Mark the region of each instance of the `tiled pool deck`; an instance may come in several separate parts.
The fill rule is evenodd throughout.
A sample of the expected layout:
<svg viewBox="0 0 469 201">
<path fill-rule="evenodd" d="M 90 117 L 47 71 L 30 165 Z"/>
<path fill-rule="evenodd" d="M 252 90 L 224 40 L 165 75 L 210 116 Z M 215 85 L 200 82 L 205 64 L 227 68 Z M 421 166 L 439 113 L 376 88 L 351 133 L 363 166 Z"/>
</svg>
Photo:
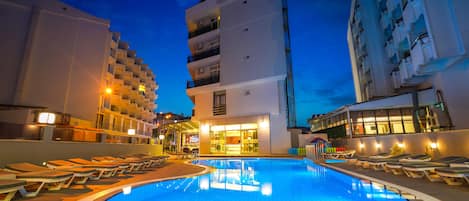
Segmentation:
<svg viewBox="0 0 469 201">
<path fill-rule="evenodd" d="M 148 180 L 161 179 L 199 173 L 205 170 L 204 168 L 185 163 L 181 160 L 168 160 L 164 166 L 150 169 L 139 174 L 133 174 L 130 176 L 125 176 L 102 179 L 98 181 L 90 181 L 85 185 L 75 185 L 70 189 L 66 189 L 55 192 L 43 191 L 37 198 L 17 198 L 14 200 L 41 201 L 67 201 L 78 200 L 111 188 Z M 335 167 L 382 180 L 388 182 L 393 183 L 422 192 L 444 201 L 465 201 L 469 200 L 469 185 L 466 184 L 461 186 L 449 186 L 441 182 L 433 183 L 423 179 L 414 179 L 403 176 L 398 176 L 386 173 L 382 171 L 377 171 L 355 167 L 355 166 L 343 163 L 330 164 Z"/>
<path fill-rule="evenodd" d="M 426 178 L 418 179 L 410 178 L 404 175 L 394 175 L 390 173 L 386 173 L 383 171 L 375 171 L 371 169 L 367 169 L 359 167 L 345 163 L 336 163 L 332 164 L 328 164 L 328 165 L 345 170 L 368 176 L 391 183 L 397 184 L 401 186 L 416 190 L 441 200 L 442 201 L 469 201 L 469 184 L 464 184 L 460 186 L 450 186 L 443 182 L 429 182 Z"/>
<path fill-rule="evenodd" d="M 18 198 L 13 200 L 41 201 L 74 201 L 111 188 L 141 181 L 159 179 L 171 177 L 182 176 L 201 172 L 205 170 L 204 168 L 185 163 L 180 160 L 168 160 L 162 167 L 149 169 L 138 174 L 133 174 L 130 176 L 124 176 L 101 179 L 98 181 L 90 181 L 85 185 L 74 185 L 69 189 L 64 189 L 55 192 L 47 191 L 42 191 L 37 198 Z"/>
</svg>

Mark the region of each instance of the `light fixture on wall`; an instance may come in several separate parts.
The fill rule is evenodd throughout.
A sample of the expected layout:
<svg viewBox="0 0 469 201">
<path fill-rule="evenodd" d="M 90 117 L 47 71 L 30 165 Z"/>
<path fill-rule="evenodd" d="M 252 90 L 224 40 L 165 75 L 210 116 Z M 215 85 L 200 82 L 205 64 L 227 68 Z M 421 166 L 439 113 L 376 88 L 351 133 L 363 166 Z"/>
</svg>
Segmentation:
<svg viewBox="0 0 469 201">
<path fill-rule="evenodd" d="M 435 142 L 431 142 L 430 144 L 430 148 L 433 149 L 437 149 L 438 148 L 438 144 Z"/>
<path fill-rule="evenodd" d="M 200 128 L 202 134 L 208 134 L 209 132 L 210 126 L 207 124 L 203 124 Z"/>
<path fill-rule="evenodd" d="M 400 142 L 398 142 L 397 145 L 399 148 L 404 148 L 405 147 L 404 143 Z"/>
<path fill-rule="evenodd" d="M 136 133 L 135 129 L 128 129 L 128 135 L 135 135 Z"/>
<path fill-rule="evenodd" d="M 364 143 L 360 143 L 359 146 L 359 148 L 363 149 L 365 146 L 365 144 Z"/>
<path fill-rule="evenodd" d="M 380 144 L 382 143 L 376 142 L 375 147 L 378 149 L 380 149 L 382 145 Z"/>
<path fill-rule="evenodd" d="M 112 88 L 108 87 L 105 89 L 105 93 L 108 94 L 112 94 L 113 91 Z"/>
<path fill-rule="evenodd" d="M 269 122 L 266 120 L 262 120 L 259 124 L 259 125 L 261 128 L 265 128 L 269 127 Z"/>
</svg>

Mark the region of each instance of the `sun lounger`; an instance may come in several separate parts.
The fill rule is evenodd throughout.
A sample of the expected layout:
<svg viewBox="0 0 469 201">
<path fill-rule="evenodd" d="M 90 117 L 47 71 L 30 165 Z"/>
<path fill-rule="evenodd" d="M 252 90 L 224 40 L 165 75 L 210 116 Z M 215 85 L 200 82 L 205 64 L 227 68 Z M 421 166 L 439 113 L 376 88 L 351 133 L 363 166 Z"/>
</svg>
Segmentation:
<svg viewBox="0 0 469 201">
<path fill-rule="evenodd" d="M 401 175 L 405 173 L 402 170 L 402 164 L 405 163 L 410 163 L 427 162 L 431 160 L 431 156 L 426 154 L 418 154 L 416 155 L 412 155 L 406 158 L 401 159 L 398 161 L 389 161 L 384 164 L 383 168 L 385 172 L 390 172 L 395 175 Z"/>
<path fill-rule="evenodd" d="M 402 154 L 394 156 L 387 158 L 376 158 L 367 160 L 368 166 L 377 171 L 379 170 L 383 170 L 384 169 L 384 165 L 388 162 L 397 162 L 400 160 L 405 159 L 411 157 L 411 155 L 409 154 Z"/>
<path fill-rule="evenodd" d="M 388 153 L 380 153 L 380 154 L 364 157 L 358 157 L 356 162 L 355 165 L 357 166 L 368 167 L 368 162 L 369 160 L 378 159 L 383 159 L 392 157 L 394 155 L 392 155 Z"/>
<path fill-rule="evenodd" d="M 85 184 L 88 179 L 88 178 L 96 172 L 96 169 L 92 168 L 83 168 L 69 167 L 67 168 L 63 168 L 57 171 L 71 172 L 73 175 L 70 179 L 70 180 L 62 187 L 67 188 L 74 182 L 78 184 Z M 31 172 L 50 171 L 55 171 L 53 170 L 43 166 L 39 166 L 34 164 L 28 163 L 16 163 L 14 164 L 7 164 L 6 167 L 9 170 L 20 172 Z"/>
<path fill-rule="evenodd" d="M 125 155 L 122 157 L 127 158 L 131 158 L 146 159 L 150 160 L 152 162 L 150 166 L 159 166 L 165 163 L 166 159 L 170 157 L 168 156 L 154 156 L 143 154 L 133 154 L 129 155 Z"/>
<path fill-rule="evenodd" d="M 31 172 L 22 173 L 13 171 L 7 169 L 7 171 L 15 175 L 17 180 L 21 180 L 26 182 L 25 186 L 29 186 L 33 187 L 32 191 L 28 191 L 24 188 L 20 188 L 19 191 L 23 197 L 34 197 L 38 195 L 42 188 L 46 188 L 51 191 L 61 190 L 66 181 L 73 177 L 73 173 L 60 171 L 49 170 L 45 171 Z"/>
<path fill-rule="evenodd" d="M 464 157 L 454 156 L 449 156 L 451 157 L 447 157 L 436 160 L 432 162 L 408 163 L 403 163 L 402 165 L 402 169 L 407 176 L 413 178 L 419 178 L 426 177 L 429 181 L 433 182 L 442 180 L 442 178 L 438 176 L 435 172 L 435 169 L 438 168 L 445 167 L 449 167 L 450 162 L 451 163 L 455 163 L 462 162 L 467 160 L 468 159 Z"/>
<path fill-rule="evenodd" d="M 112 162 L 123 163 L 127 163 L 129 166 L 128 172 L 131 172 L 140 170 L 145 165 L 145 161 L 141 160 L 133 159 L 123 159 L 110 156 L 101 156 L 97 157 L 93 157 L 92 159 L 93 161 L 102 162 Z"/>
<path fill-rule="evenodd" d="M 341 151 L 330 153 L 322 153 L 322 155 L 324 158 L 333 159 L 344 159 L 353 157 L 354 153 L 355 155 L 355 150 L 349 150 L 345 151 Z"/>
<path fill-rule="evenodd" d="M 111 165 L 101 164 L 87 165 L 79 164 L 64 160 L 53 160 L 47 162 L 47 166 L 50 168 L 55 169 L 74 168 L 91 168 L 96 169 L 96 170 L 95 174 L 89 176 L 89 179 L 94 180 L 98 180 L 102 177 L 109 177 L 114 176 L 119 169 L 118 165 Z"/>
<path fill-rule="evenodd" d="M 100 162 L 92 161 L 80 158 L 72 158 L 70 159 L 66 159 L 69 161 L 77 164 L 88 165 L 105 165 L 118 166 L 118 171 L 113 175 L 118 174 L 124 174 L 128 171 L 130 166 L 129 165 L 128 163 L 120 162 Z"/>
<path fill-rule="evenodd" d="M 24 189 L 24 187 L 26 184 L 26 182 L 21 180 L 0 180 L 0 195 L 4 195 L 4 198 L 0 201 L 9 201 L 15 196 L 16 192 L 22 189 Z"/>
<path fill-rule="evenodd" d="M 469 182 L 469 167 L 448 167 L 444 168 L 436 168 L 435 170 L 436 174 L 442 178 L 448 185 L 461 185 L 465 180 L 468 184 Z"/>
</svg>

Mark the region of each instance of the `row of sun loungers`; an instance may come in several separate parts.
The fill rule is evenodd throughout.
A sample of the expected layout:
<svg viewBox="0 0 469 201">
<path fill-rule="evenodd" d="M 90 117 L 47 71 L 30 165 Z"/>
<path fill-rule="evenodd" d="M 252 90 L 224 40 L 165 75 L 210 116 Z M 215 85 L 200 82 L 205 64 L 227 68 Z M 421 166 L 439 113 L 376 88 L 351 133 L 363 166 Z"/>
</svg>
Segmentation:
<svg viewBox="0 0 469 201">
<path fill-rule="evenodd" d="M 469 158 L 458 156 L 451 156 L 445 157 L 435 160 L 431 160 L 431 156 L 424 154 L 417 154 L 413 155 L 409 154 L 392 155 L 386 154 L 375 155 L 377 156 L 365 157 L 360 157 L 348 160 L 358 166 L 365 168 L 370 168 L 378 171 L 383 170 L 386 172 L 396 175 L 405 175 L 412 178 L 427 178 L 430 182 L 443 181 L 450 185 L 460 185 L 465 182 L 469 183 Z"/>
<path fill-rule="evenodd" d="M 28 163 L 16 163 L 6 165 L 4 169 L 0 171 L 0 201 L 10 201 L 15 195 L 17 191 L 24 197 L 34 197 L 38 195 L 42 189 L 46 188 L 51 191 L 59 190 L 63 188 L 69 188 L 73 183 L 78 184 L 84 184 L 89 180 L 97 180 L 104 178 L 115 176 L 119 174 L 127 174 L 142 170 L 146 168 L 161 166 L 166 160 L 168 156 L 152 156 L 141 154 L 129 155 L 118 157 L 107 156 L 99 157 L 95 157 L 91 160 L 79 158 L 75 158 L 64 160 L 54 160 L 46 162 L 47 167 Z"/>
</svg>

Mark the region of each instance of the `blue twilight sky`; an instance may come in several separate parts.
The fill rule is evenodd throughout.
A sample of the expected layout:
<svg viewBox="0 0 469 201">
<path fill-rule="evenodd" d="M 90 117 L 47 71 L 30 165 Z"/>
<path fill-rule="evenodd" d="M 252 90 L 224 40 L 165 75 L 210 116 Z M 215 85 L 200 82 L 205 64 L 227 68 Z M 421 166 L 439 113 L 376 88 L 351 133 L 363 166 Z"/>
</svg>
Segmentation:
<svg viewBox="0 0 469 201">
<path fill-rule="evenodd" d="M 325 113 L 345 104 L 353 103 L 355 99 L 346 36 L 348 18 L 350 10 L 350 0 L 288 0 L 293 62 L 294 80 L 296 100 L 297 122 L 299 126 L 307 126 L 307 120 L 312 114 Z M 129 42 L 132 49 L 136 50 L 138 55 L 156 72 L 156 79 L 160 86 L 157 92 L 159 96 L 157 102 L 158 106 L 157 111 L 190 114 L 193 106 L 191 101 L 185 94 L 186 80 L 191 79 L 186 67 L 186 58 L 189 53 L 187 42 L 187 30 L 184 17 L 185 9 L 196 3 L 199 0 L 140 0 L 136 1 L 126 0 L 63 0 L 64 2 L 98 17 L 104 18 L 111 21 L 111 30 L 121 32 L 121 39 Z"/>
</svg>

